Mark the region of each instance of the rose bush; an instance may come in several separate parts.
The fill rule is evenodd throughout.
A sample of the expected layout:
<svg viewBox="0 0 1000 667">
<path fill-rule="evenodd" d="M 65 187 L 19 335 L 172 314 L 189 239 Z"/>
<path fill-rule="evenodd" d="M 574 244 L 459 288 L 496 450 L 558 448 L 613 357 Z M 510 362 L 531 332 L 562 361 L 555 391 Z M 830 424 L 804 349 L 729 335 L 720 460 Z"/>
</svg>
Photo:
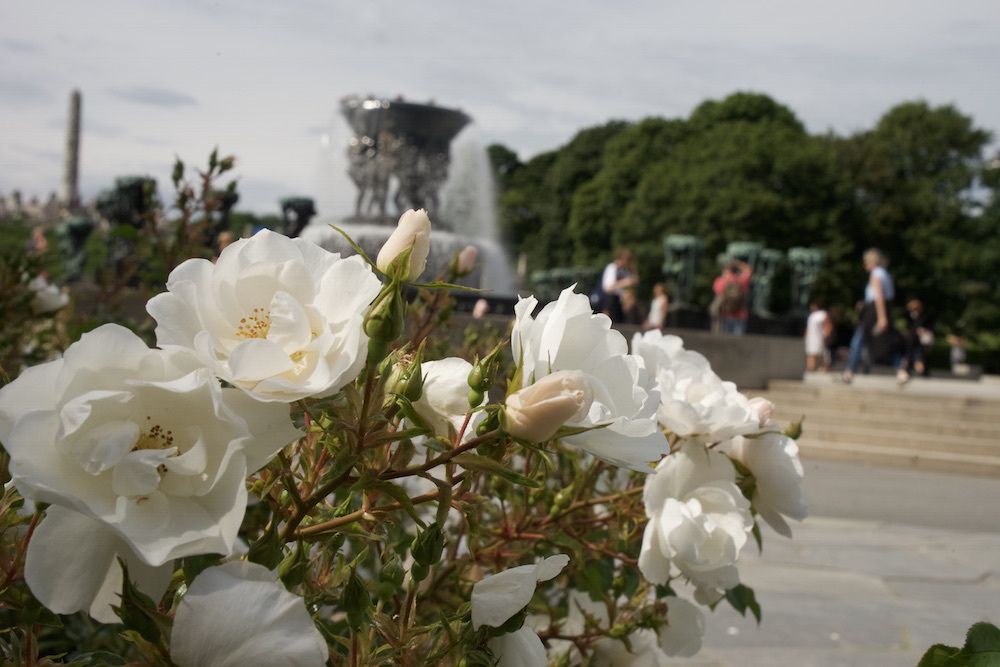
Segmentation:
<svg viewBox="0 0 1000 667">
<path fill-rule="evenodd" d="M 252 664 L 542 667 L 548 664 L 658 667 L 699 650 L 706 623 L 702 610 L 676 593 L 694 589 L 694 601 L 714 605 L 724 597 L 740 610 L 758 612 L 752 590 L 739 581 L 738 559 L 761 519 L 788 535 L 786 520 L 805 517 L 801 468 L 794 440 L 781 433 L 768 402 L 747 399 L 677 338 L 651 333 L 627 341 L 572 288 L 539 310 L 533 296 L 517 302 L 510 339 L 484 338 L 485 327 L 464 333 L 465 346 L 456 357 L 434 329 L 447 320 L 452 298 L 441 288 L 472 269 L 470 251 L 456 256 L 442 275 L 420 286 L 431 225 L 423 212 L 406 213 L 373 267 L 363 257 L 345 258 L 266 231 L 225 248 L 216 265 L 193 259 L 173 270 L 166 292 L 149 301 L 160 349 L 152 349 L 121 326 L 107 325 L 87 334 L 57 361 L 30 368 L 0 391 L 0 432 L 14 485 L 0 498 L 0 548 L 9 554 L 0 596 L 13 615 L 20 653 L 9 660 L 33 663 L 58 651 L 39 647 L 39 603 L 60 614 L 80 612 L 125 626 L 114 650 L 140 664 L 192 666 Z M 85 665 L 104 658 L 93 654 L 68 658 Z"/>
</svg>

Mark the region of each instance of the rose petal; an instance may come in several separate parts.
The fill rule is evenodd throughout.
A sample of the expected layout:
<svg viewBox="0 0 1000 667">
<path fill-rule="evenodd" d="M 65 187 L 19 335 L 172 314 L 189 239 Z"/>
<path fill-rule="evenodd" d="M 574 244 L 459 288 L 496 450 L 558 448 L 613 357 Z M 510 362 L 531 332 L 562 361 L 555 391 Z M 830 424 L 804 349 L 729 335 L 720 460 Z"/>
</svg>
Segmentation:
<svg viewBox="0 0 1000 667">
<path fill-rule="evenodd" d="M 236 561 L 205 570 L 196 578 L 181 601 L 175 617 L 170 644 L 171 659 L 181 667 L 242 667 L 248 665 L 283 665 L 307 667 L 320 667 L 326 663 L 329 649 L 307 612 L 303 599 L 290 593 L 277 581 L 274 574 L 262 566 L 248 562 Z"/>
<path fill-rule="evenodd" d="M 115 557 L 122 557 L 128 564 L 130 575 L 139 589 L 157 601 L 167 589 L 173 570 L 172 564 L 152 568 L 142 562 L 126 544 L 103 523 L 68 509 L 53 505 L 47 510 L 45 518 L 36 528 L 29 543 L 25 568 L 25 578 L 34 595 L 51 611 L 65 615 L 87 609 L 96 620 L 107 623 L 120 622 L 109 606 L 120 604 L 122 573 Z"/>
</svg>

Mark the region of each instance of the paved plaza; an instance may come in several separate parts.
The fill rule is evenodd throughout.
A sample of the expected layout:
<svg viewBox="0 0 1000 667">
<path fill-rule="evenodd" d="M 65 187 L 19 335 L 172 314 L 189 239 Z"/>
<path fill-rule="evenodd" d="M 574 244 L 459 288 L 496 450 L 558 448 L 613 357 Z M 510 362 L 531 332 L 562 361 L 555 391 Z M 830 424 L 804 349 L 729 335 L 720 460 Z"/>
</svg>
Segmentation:
<svg viewBox="0 0 1000 667">
<path fill-rule="evenodd" d="M 740 565 L 743 581 L 754 588 L 765 612 L 760 628 L 752 618 L 743 619 L 724 603 L 709 618 L 705 648 L 694 660 L 677 660 L 676 664 L 727 667 L 788 666 L 805 667 L 915 667 L 922 653 L 933 643 L 962 645 L 966 629 L 976 621 L 1000 621 L 1000 479 L 875 467 L 854 463 L 823 462 L 806 459 L 806 488 L 811 504 L 811 518 L 793 527 L 793 541 L 766 530 L 763 555 L 757 555 L 755 545 L 748 546 Z"/>
</svg>

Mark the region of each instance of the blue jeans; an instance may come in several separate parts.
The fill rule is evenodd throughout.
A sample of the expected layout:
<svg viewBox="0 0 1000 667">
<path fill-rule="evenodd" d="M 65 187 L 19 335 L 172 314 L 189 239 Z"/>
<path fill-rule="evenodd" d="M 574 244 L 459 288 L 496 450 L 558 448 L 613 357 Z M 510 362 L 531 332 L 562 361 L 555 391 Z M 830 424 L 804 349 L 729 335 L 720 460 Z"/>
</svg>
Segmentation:
<svg viewBox="0 0 1000 667">
<path fill-rule="evenodd" d="M 856 373 L 861 362 L 865 339 L 863 325 L 857 326 L 850 342 L 849 351 L 849 355 L 846 370 L 851 373 Z"/>
<path fill-rule="evenodd" d="M 746 334 L 747 320 L 738 318 L 728 317 L 721 317 L 720 324 L 722 334 L 736 335 L 739 336 Z"/>
</svg>

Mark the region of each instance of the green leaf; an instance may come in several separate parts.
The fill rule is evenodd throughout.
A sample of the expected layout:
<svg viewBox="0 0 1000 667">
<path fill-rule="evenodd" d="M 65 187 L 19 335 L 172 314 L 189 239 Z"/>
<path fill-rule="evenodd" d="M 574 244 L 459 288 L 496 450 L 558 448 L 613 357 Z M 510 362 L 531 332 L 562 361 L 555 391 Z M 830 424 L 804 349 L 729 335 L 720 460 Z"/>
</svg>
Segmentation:
<svg viewBox="0 0 1000 667">
<path fill-rule="evenodd" d="M 486 293 L 492 291 L 487 289 L 475 288 L 463 285 L 441 281 L 433 281 L 429 283 L 411 283 L 412 287 L 428 289 L 429 290 L 439 290 L 444 289 L 476 293 Z"/>
<path fill-rule="evenodd" d="M 361 246 L 357 244 L 349 234 L 339 227 L 333 224 L 328 225 L 342 235 L 352 248 L 368 265 L 374 269 L 377 268 L 374 262 L 369 257 Z"/>
<path fill-rule="evenodd" d="M 309 560 L 309 550 L 302 540 L 297 542 L 295 550 L 289 553 L 282 561 L 278 568 L 278 573 L 280 578 L 287 588 L 292 588 L 302 583 L 305 579 L 308 572 Z"/>
<path fill-rule="evenodd" d="M 83 654 L 79 654 L 75 656 L 72 662 L 66 663 L 65 667 L 117 667 L 127 665 L 128 661 L 122 657 L 106 651 L 95 651 Z"/>
<path fill-rule="evenodd" d="M 744 617 L 748 608 L 750 610 L 759 625 L 762 617 L 762 611 L 760 606 L 756 599 L 753 589 L 742 584 L 740 584 L 728 590 L 725 595 L 726 599 L 731 605 L 735 609 Z"/>
<path fill-rule="evenodd" d="M 366 625 L 372 609 L 371 597 L 363 581 L 353 569 L 344 587 L 341 599 L 341 606 L 347 614 L 348 624 L 356 632 Z"/>
<path fill-rule="evenodd" d="M 577 586 L 588 594 L 592 600 L 597 601 L 603 600 L 608 592 L 612 587 L 614 575 L 613 561 L 609 558 L 604 558 L 599 560 L 590 560 L 580 572 Z"/>
<path fill-rule="evenodd" d="M 556 434 L 555 438 L 559 439 L 606 428 L 612 423 L 610 422 L 604 424 L 600 424 L 595 426 L 587 427 L 579 426 L 581 427 L 562 426 Z"/>
<path fill-rule="evenodd" d="M 373 480 L 369 480 L 364 483 L 363 488 L 369 490 L 375 490 L 391 497 L 399 503 L 402 509 L 404 509 L 416 523 L 422 527 L 427 525 L 418 514 L 412 500 L 406 491 L 402 487 L 387 481 Z"/>
<path fill-rule="evenodd" d="M 451 460 L 467 469 L 498 476 L 512 483 L 533 488 L 540 488 L 540 483 L 515 471 L 492 459 L 471 453 L 462 453 Z"/>
<path fill-rule="evenodd" d="M 755 521 L 753 526 L 752 533 L 758 547 L 758 551 L 762 554 L 762 535 L 759 523 Z"/>
<path fill-rule="evenodd" d="M 933 645 L 924 655 L 917 667 L 995 667 L 1000 664 L 1000 630 L 993 624 L 982 622 L 972 625 L 967 634 L 965 645 L 960 649 L 940 644 Z"/>
<path fill-rule="evenodd" d="M 941 644 L 935 644 L 928 649 L 923 656 L 916 667 L 951 667 L 959 663 L 954 662 L 961 650 L 956 647 L 952 647 Z"/>
<path fill-rule="evenodd" d="M 263 565 L 269 569 L 274 569 L 283 559 L 285 555 L 283 549 L 283 545 L 277 534 L 276 521 L 269 530 L 255 542 L 250 546 L 247 557 L 249 561 Z"/>
<path fill-rule="evenodd" d="M 223 556 L 218 554 L 204 554 L 206 555 L 191 556 L 183 558 L 181 562 L 182 571 L 189 586 L 201 572 L 208 568 L 219 564 L 222 560 Z"/>
<path fill-rule="evenodd" d="M 123 573 L 123 585 L 120 605 L 112 607 L 127 629 L 133 630 L 139 634 L 143 639 L 152 644 L 158 644 L 163 636 L 169 634 L 170 623 L 168 618 L 156 611 L 156 603 L 148 596 L 137 589 L 129 576 L 127 565 L 122 558 L 117 558 Z"/>
</svg>

